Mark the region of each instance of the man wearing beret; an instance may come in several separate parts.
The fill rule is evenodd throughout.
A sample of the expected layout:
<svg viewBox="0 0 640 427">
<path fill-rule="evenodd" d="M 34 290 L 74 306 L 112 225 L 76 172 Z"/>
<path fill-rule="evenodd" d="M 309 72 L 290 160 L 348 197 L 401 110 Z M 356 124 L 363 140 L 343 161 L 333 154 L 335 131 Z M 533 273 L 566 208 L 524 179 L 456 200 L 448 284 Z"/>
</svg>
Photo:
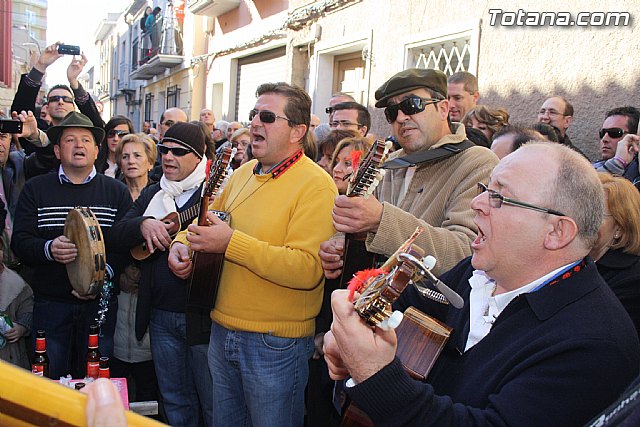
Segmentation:
<svg viewBox="0 0 640 427">
<path fill-rule="evenodd" d="M 435 274 L 446 272 L 464 258 L 471 254 L 470 244 L 477 234 L 470 203 L 475 194 L 477 182 L 487 183 L 490 172 L 499 159 L 486 148 L 473 146 L 445 159 L 426 161 L 419 157 L 445 145 L 453 150 L 466 140 L 464 126 L 448 122 L 449 102 L 447 98 L 447 79 L 444 73 L 434 70 L 408 69 L 393 76 L 376 91 L 376 107 L 385 109 L 385 115 L 402 149 L 392 154 L 390 163 L 409 166 L 388 170 L 372 198 L 340 196 L 336 198 L 333 214 L 334 225 L 337 231 L 347 233 L 367 233 L 366 246 L 368 251 L 388 257 L 411 235 L 418 225 L 426 229 L 415 243 L 437 259 Z M 344 239 L 335 238 L 321 244 L 320 253 L 326 278 L 336 278 L 341 274 Z"/>
<path fill-rule="evenodd" d="M 206 425 L 211 425 L 212 415 L 212 382 L 207 363 L 210 323 L 207 311 L 200 314 L 186 308 L 188 282 L 173 275 L 168 268 L 168 249 L 172 239 L 168 231 L 173 224 L 161 220 L 173 212 L 181 213 L 199 204 L 206 175 L 205 138 L 200 125 L 178 122 L 167 129 L 161 142 L 157 147 L 160 154 L 163 174 L 159 182 L 145 188 L 121 222 L 114 227 L 113 232 L 118 238 L 120 243 L 129 248 L 145 243 L 153 254 L 140 264 L 141 275 L 137 303 L 136 336 L 141 341 L 149 327 L 152 354 L 167 420 L 170 425 L 198 426 L 201 413 Z M 180 225 L 185 229 L 192 218 L 188 218 Z"/>
<path fill-rule="evenodd" d="M 57 172 L 35 177 L 27 181 L 19 197 L 15 212 L 14 229 L 11 245 L 13 250 L 25 266 L 25 273 L 34 292 L 33 331 L 46 330 L 47 350 L 50 360 L 50 376 L 53 380 L 71 373 L 75 379 L 85 376 L 85 359 L 89 326 L 95 323 L 99 307 L 98 298 L 79 295 L 72 287 L 65 266 L 75 260 L 78 255 L 78 249 L 63 233 L 66 217 L 70 209 L 75 206 L 89 207 L 98 220 L 105 241 L 106 259 L 106 276 L 114 278 L 127 259 L 115 251 L 115 240 L 111 233 L 111 227 L 122 218 L 131 205 L 131 197 L 125 184 L 97 173 L 94 166 L 100 143 L 104 137 L 104 129 L 95 126 L 87 116 L 71 111 L 59 124 L 48 129 L 47 136 L 54 145 L 54 152 L 61 164 Z M 117 308 L 117 287 L 112 294 L 105 320 L 101 327 L 99 348 L 101 355 L 111 357 L 113 350 L 113 338 Z"/>
</svg>

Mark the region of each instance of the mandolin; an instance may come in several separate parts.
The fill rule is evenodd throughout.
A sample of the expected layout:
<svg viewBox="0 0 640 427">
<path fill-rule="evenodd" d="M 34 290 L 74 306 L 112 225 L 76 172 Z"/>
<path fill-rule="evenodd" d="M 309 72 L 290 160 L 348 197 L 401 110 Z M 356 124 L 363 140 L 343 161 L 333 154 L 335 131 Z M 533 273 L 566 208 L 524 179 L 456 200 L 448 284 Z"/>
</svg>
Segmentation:
<svg viewBox="0 0 640 427">
<path fill-rule="evenodd" d="M 386 141 L 376 140 L 365 156 L 360 161 L 356 169 L 349 179 L 346 195 L 349 197 L 369 197 L 382 179 L 385 171 L 380 168 L 387 156 L 392 145 L 392 141 Z M 339 279 L 339 287 L 345 289 L 347 285 L 355 273 L 361 270 L 374 267 L 376 260 L 376 254 L 367 251 L 365 245 L 366 233 L 356 234 L 347 233 L 345 237 L 342 274 Z"/>
<path fill-rule="evenodd" d="M 204 310 L 211 310 L 215 304 L 224 260 L 224 253 L 214 253 L 194 252 L 192 257 L 193 267 L 187 300 L 187 308 L 192 308 Z M 209 204 L 213 202 L 230 171 L 230 163 L 236 152 L 236 148 L 225 147 L 212 166 L 212 170 L 200 203 L 200 209 L 198 217 L 198 226 L 209 226 L 207 218 Z M 227 221 L 229 216 L 224 212 L 212 211 L 221 219 Z"/>
</svg>

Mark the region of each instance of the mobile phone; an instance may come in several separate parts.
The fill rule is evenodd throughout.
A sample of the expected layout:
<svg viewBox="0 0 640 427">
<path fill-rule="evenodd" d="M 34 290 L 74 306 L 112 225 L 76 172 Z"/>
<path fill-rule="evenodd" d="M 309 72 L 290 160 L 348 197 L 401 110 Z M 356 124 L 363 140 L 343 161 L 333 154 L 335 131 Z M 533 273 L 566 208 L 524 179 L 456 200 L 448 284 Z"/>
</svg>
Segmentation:
<svg viewBox="0 0 640 427">
<path fill-rule="evenodd" d="M 60 44 L 59 46 L 58 44 L 58 52 L 59 54 L 72 55 L 80 55 L 81 53 L 80 48 L 79 46 L 71 45 Z"/>
<path fill-rule="evenodd" d="M 17 134 L 22 133 L 23 129 L 23 123 L 19 120 L 4 119 L 0 119 L 0 133 L 4 133 Z"/>
</svg>

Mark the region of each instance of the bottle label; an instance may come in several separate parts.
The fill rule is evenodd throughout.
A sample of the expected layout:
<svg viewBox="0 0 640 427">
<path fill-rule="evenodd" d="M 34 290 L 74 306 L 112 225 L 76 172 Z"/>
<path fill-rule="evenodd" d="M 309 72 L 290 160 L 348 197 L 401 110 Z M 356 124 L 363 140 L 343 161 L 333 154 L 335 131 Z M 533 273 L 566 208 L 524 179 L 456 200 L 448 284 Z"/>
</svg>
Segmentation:
<svg viewBox="0 0 640 427">
<path fill-rule="evenodd" d="M 99 374 L 99 362 L 87 362 L 87 372 L 86 376 L 89 377 L 94 378 L 98 378 Z"/>
<path fill-rule="evenodd" d="M 110 369 L 108 368 L 100 368 L 99 371 L 99 378 L 110 378 Z"/>
<path fill-rule="evenodd" d="M 98 335 L 89 335 L 88 343 L 88 347 L 91 348 L 97 348 L 98 346 Z"/>
<path fill-rule="evenodd" d="M 36 352 L 42 352 L 46 351 L 46 339 L 44 338 L 36 338 L 36 342 L 35 349 Z"/>
<path fill-rule="evenodd" d="M 32 373 L 38 376 L 44 377 L 44 367 L 41 365 L 32 364 Z"/>
</svg>

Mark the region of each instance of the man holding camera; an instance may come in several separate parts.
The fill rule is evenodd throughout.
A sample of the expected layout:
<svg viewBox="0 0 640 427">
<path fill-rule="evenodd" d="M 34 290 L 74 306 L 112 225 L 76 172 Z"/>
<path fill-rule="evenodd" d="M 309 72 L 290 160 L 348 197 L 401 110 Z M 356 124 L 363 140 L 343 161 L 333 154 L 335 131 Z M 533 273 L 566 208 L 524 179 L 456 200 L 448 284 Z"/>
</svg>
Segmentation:
<svg viewBox="0 0 640 427">
<path fill-rule="evenodd" d="M 72 111 L 76 111 L 76 104 L 80 111 L 91 120 L 94 126 L 104 128 L 104 123 L 93 100 L 79 82 L 78 78 L 87 62 L 86 56 L 81 53 L 79 59 L 75 54 L 67 69 L 67 74 L 69 85 L 59 84 L 53 86 L 47 94 L 48 112 L 51 118 L 51 126 L 57 126 Z M 36 102 L 42 81 L 47 68 L 64 55 L 60 50 L 65 51 L 66 44 L 54 43 L 43 51 L 36 63 L 29 73 L 22 76 L 10 110 L 17 113 L 35 111 Z M 35 150 L 34 145 L 38 145 L 38 138 L 43 144 L 47 134 L 36 131 L 20 139 L 27 154 Z M 48 127 L 44 121 L 39 121 L 39 127 L 45 131 Z M 71 51 L 80 51 L 73 45 Z"/>
</svg>

